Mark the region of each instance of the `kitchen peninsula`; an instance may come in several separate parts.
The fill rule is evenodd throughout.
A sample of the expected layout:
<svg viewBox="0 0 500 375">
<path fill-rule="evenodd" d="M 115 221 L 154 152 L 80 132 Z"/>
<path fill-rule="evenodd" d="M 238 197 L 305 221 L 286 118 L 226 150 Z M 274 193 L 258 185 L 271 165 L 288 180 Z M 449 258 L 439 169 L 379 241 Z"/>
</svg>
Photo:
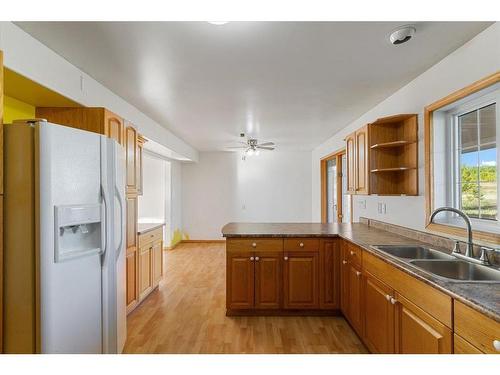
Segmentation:
<svg viewBox="0 0 500 375">
<path fill-rule="evenodd" d="M 364 223 L 345 224 L 295 223 L 229 223 L 222 228 L 222 234 L 226 239 L 226 311 L 227 315 L 324 315 L 343 314 L 370 351 L 378 353 L 454 353 L 475 352 L 494 353 L 500 351 L 500 282 L 464 282 L 432 274 L 413 265 L 411 261 L 374 248 L 375 245 L 397 245 L 434 253 L 441 258 L 451 258 L 447 239 L 374 221 L 364 220 Z"/>
</svg>

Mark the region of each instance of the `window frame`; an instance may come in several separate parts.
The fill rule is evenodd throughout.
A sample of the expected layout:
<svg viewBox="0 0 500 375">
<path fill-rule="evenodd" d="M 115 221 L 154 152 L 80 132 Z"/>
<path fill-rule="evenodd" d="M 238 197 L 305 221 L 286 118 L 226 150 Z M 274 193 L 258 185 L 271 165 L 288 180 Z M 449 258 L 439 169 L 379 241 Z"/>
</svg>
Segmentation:
<svg viewBox="0 0 500 375">
<path fill-rule="evenodd" d="M 425 167 L 424 171 L 425 175 L 425 223 L 426 229 L 435 232 L 444 233 L 447 237 L 451 237 L 463 239 L 467 237 L 466 229 L 462 226 L 456 226 L 443 223 L 430 223 L 429 220 L 431 214 L 436 207 L 434 207 L 433 144 L 433 118 L 434 112 L 456 104 L 460 101 L 482 90 L 499 83 L 500 81 L 500 70 L 491 74 L 432 103 L 424 108 L 424 155 Z M 494 230 L 473 228 L 473 237 L 475 241 L 491 244 L 500 244 L 500 233 Z"/>
</svg>

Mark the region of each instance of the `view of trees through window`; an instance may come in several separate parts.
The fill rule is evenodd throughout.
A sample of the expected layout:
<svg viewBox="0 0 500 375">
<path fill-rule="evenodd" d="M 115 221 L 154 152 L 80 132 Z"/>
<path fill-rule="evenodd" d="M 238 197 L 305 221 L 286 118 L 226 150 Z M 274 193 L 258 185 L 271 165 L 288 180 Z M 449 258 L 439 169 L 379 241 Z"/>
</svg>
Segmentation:
<svg viewBox="0 0 500 375">
<path fill-rule="evenodd" d="M 461 209 L 471 217 L 482 219 L 497 220 L 497 155 L 496 132 L 496 104 L 492 104 L 471 112 L 458 116 L 458 123 L 460 131 L 460 190 L 461 194 L 460 199 Z"/>
</svg>

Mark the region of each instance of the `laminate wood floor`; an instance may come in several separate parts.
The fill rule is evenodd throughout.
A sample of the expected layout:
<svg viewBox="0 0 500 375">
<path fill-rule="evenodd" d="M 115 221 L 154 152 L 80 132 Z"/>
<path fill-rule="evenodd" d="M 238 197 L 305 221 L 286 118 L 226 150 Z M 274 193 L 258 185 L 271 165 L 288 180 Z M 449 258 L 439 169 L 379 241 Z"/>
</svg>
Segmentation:
<svg viewBox="0 0 500 375">
<path fill-rule="evenodd" d="M 225 317 L 225 244 L 181 244 L 176 249 L 164 252 L 164 278 L 161 282 L 158 290 L 154 291 L 139 307 L 128 316 L 128 335 L 124 353 L 367 353 L 366 349 L 343 317 Z"/>
</svg>

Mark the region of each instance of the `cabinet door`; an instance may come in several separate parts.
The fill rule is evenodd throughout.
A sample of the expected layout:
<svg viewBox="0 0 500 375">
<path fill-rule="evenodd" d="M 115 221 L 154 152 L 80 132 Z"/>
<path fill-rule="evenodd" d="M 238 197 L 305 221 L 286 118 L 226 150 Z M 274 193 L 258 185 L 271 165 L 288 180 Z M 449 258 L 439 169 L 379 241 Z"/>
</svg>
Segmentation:
<svg viewBox="0 0 500 375">
<path fill-rule="evenodd" d="M 143 193 L 143 147 L 146 140 L 139 134 L 138 137 L 136 155 L 137 153 L 136 172 L 136 186 L 138 195 L 142 195 Z"/>
<path fill-rule="evenodd" d="M 340 308 L 340 257 L 341 259 L 339 240 L 337 239 L 330 240 L 321 240 L 320 259 L 320 309 L 336 309 Z"/>
<path fill-rule="evenodd" d="M 153 259 L 152 273 L 153 287 L 156 287 L 160 282 L 162 278 L 163 272 L 163 241 L 157 241 L 153 243 L 152 250 L 152 261 Z"/>
<path fill-rule="evenodd" d="M 456 334 L 454 334 L 454 354 L 485 354 L 460 336 Z"/>
<path fill-rule="evenodd" d="M 366 126 L 356 131 L 355 148 L 356 152 L 355 161 L 355 169 L 356 173 L 355 178 L 355 185 L 356 194 L 368 194 L 369 192 L 368 186 L 369 176 L 369 167 L 368 163 L 369 159 L 368 138 L 368 127 Z"/>
<path fill-rule="evenodd" d="M 362 336 L 363 317 L 362 298 L 362 275 L 361 270 L 351 264 L 349 266 L 349 278 L 348 301 L 348 314 L 347 316 L 351 324 L 357 333 Z"/>
<path fill-rule="evenodd" d="M 152 269 L 151 271 L 153 261 L 152 258 L 152 246 L 145 246 L 139 249 L 139 268 L 138 272 L 139 286 L 139 300 L 143 299 L 151 292 L 153 288 L 152 279 Z"/>
<path fill-rule="evenodd" d="M 395 327 L 395 352 L 399 354 L 452 354 L 452 334 L 450 329 L 418 307 L 397 293 L 396 292 Z"/>
<path fill-rule="evenodd" d="M 254 307 L 254 264 L 255 264 L 253 252 L 227 253 L 226 264 L 227 269 L 226 284 L 226 305 L 227 309 L 250 309 Z"/>
<path fill-rule="evenodd" d="M 367 272 L 363 277 L 363 305 L 365 313 L 364 320 L 364 341 L 372 353 L 389 354 L 394 353 L 394 305 L 390 302 L 393 295 L 393 290 L 387 285 L 374 277 Z"/>
<path fill-rule="evenodd" d="M 104 118 L 104 134 L 111 138 L 116 140 L 119 144 L 124 145 L 124 122 L 122 118 L 111 112 L 105 109 Z"/>
<path fill-rule="evenodd" d="M 282 277 L 282 270 L 283 252 L 255 252 L 255 308 L 260 309 L 279 309 L 281 305 Z"/>
<path fill-rule="evenodd" d="M 319 253 L 317 252 L 284 252 L 284 309 L 315 309 L 319 308 Z"/>
<path fill-rule="evenodd" d="M 127 249 L 126 260 L 126 296 L 127 312 L 130 312 L 135 306 L 138 302 L 138 295 L 137 278 L 136 280 L 137 272 L 137 251 L 135 247 Z"/>
<path fill-rule="evenodd" d="M 136 187 L 137 179 L 137 133 L 136 129 L 132 126 L 127 126 L 125 130 L 125 136 L 126 158 L 126 189 L 127 193 L 132 194 L 137 194 L 137 185 Z"/>
<path fill-rule="evenodd" d="M 340 305 L 343 315 L 347 317 L 349 313 L 348 309 L 349 305 L 349 269 L 350 267 L 348 261 L 348 247 L 346 242 L 342 240 L 341 245 L 341 260 L 340 269 L 341 274 L 340 280 L 341 278 L 340 286 L 341 290 Z"/>
<path fill-rule="evenodd" d="M 347 169 L 347 194 L 356 194 L 355 175 L 356 175 L 355 158 L 356 153 L 355 150 L 355 133 L 346 136 L 346 147 Z"/>
</svg>

